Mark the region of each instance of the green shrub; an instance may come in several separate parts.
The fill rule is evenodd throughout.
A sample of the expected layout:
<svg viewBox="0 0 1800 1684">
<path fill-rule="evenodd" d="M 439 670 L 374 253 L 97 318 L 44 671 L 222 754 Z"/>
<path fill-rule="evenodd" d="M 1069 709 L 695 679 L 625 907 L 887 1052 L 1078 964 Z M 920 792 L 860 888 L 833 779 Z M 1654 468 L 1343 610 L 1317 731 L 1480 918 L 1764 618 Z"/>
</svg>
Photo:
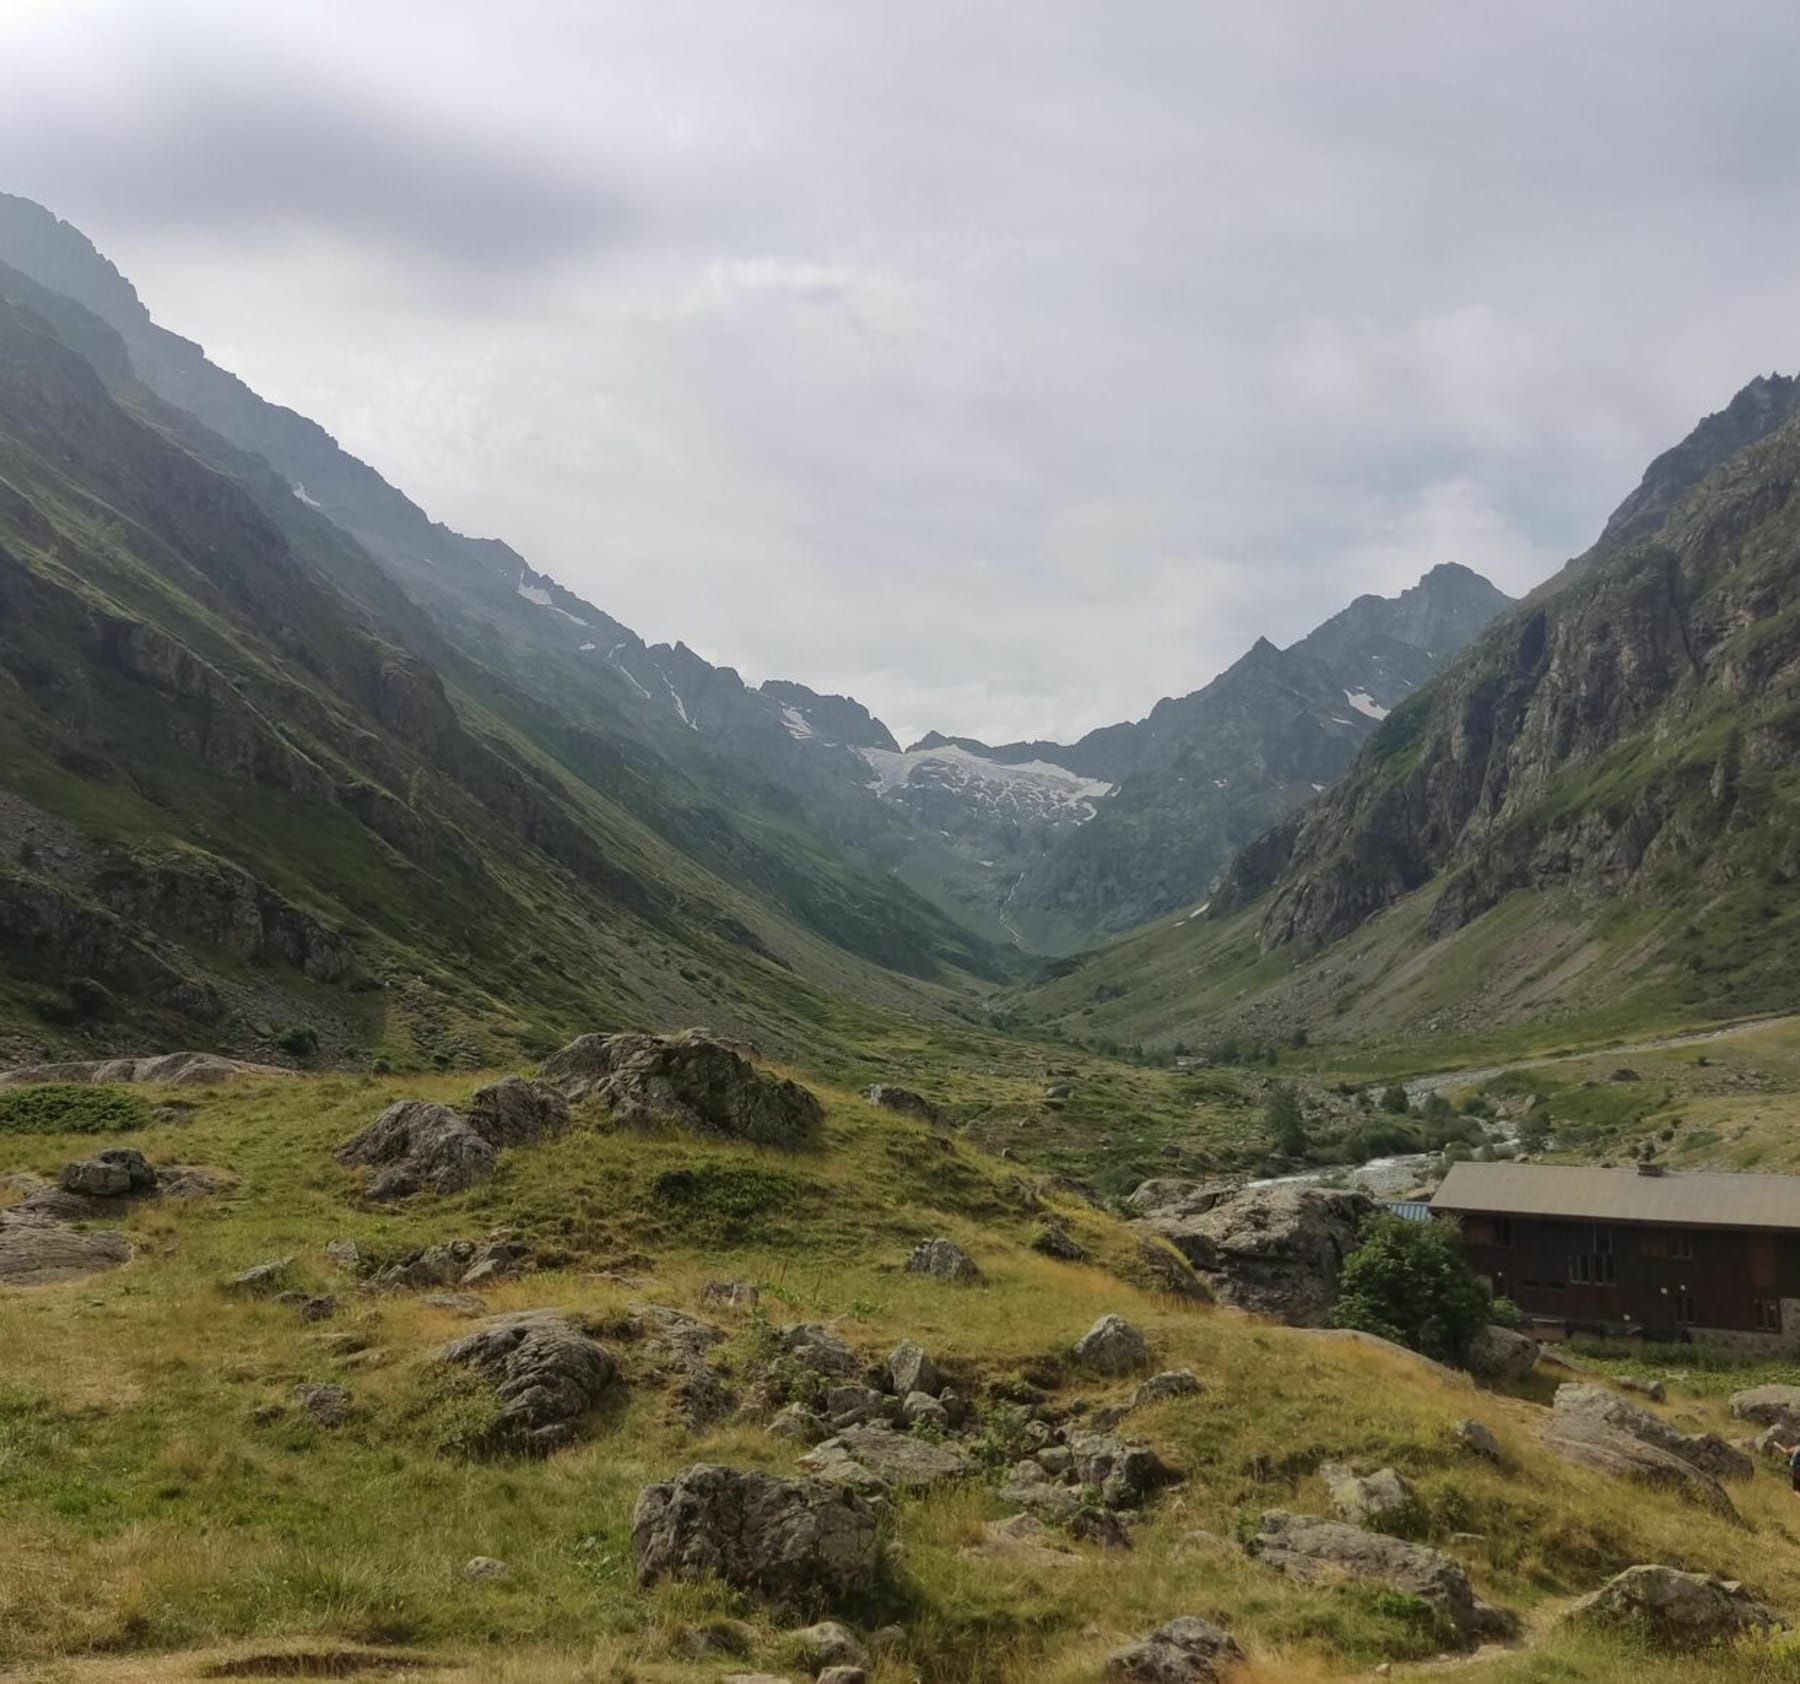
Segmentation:
<svg viewBox="0 0 1800 1684">
<path fill-rule="evenodd" d="M 1380 1102 L 1382 1109 L 1397 1115 L 1408 1114 L 1411 1110 L 1411 1102 L 1403 1085 L 1395 1084 L 1390 1086 L 1382 1093 Z"/>
<path fill-rule="evenodd" d="M 276 1040 L 276 1047 L 294 1057 L 310 1057 L 318 1051 L 320 1043 L 317 1031 L 310 1026 L 300 1025 L 285 1030 Z"/>
<path fill-rule="evenodd" d="M 124 1131 L 146 1127 L 152 1120 L 147 1106 L 138 1096 L 110 1087 L 71 1083 L 42 1083 L 0 1092 L 0 1134 L 89 1134 Z"/>
<path fill-rule="evenodd" d="M 1459 1232 L 1447 1222 L 1415 1222 L 1382 1214 L 1365 1225 L 1360 1246 L 1343 1263 L 1334 1318 L 1338 1326 L 1368 1332 L 1405 1345 L 1439 1361 L 1460 1361 L 1474 1336 L 1493 1319 L 1492 1291 L 1469 1263 Z"/>
</svg>

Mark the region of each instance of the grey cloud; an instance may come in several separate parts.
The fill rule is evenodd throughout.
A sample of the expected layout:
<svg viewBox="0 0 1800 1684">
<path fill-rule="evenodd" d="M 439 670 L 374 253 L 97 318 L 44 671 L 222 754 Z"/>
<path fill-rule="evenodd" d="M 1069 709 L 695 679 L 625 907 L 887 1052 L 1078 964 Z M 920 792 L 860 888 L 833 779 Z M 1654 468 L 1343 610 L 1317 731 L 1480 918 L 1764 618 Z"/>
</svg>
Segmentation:
<svg viewBox="0 0 1800 1684">
<path fill-rule="evenodd" d="M 1701 8 L 1644 0 L 1466 9 L 1423 0 L 1275 0 L 1249 7 L 867 0 L 493 6 L 325 3 L 301 9 L 119 1 L 57 15 L 10 45 L 0 142 L 25 190 L 86 225 L 172 326 L 228 350 L 270 395 L 312 413 L 448 521 L 500 535 L 650 638 L 683 638 L 717 661 L 859 695 L 904 734 L 933 727 L 1007 737 L 1076 733 L 1202 683 L 1262 634 L 1292 639 L 1361 590 L 1399 588 L 1437 561 L 1459 559 L 1522 591 L 1584 546 L 1648 460 L 1755 372 L 1800 364 L 1794 277 L 1800 274 L 1800 33 L 1784 0 Z M 372 253 L 373 286 L 344 254 Z"/>
</svg>

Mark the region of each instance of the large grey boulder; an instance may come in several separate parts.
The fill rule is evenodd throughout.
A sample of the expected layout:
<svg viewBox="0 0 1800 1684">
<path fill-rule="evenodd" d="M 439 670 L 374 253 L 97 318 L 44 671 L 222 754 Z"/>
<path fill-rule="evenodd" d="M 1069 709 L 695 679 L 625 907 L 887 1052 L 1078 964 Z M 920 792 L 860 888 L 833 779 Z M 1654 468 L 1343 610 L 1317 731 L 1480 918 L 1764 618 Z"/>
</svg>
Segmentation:
<svg viewBox="0 0 1800 1684">
<path fill-rule="evenodd" d="M 669 1481 L 647 1486 L 640 1495 L 631 1521 L 639 1584 L 648 1585 L 661 1578 L 698 1579 L 710 1577 L 785 1606 L 816 1607 L 869 1590 L 880 1565 L 875 1512 L 858 1493 L 824 1481 L 789 1479 L 770 1474 L 697 1463 Z"/>
<path fill-rule="evenodd" d="M 1320 1475 L 1333 1508 L 1341 1520 L 1363 1527 L 1407 1513 L 1415 1501 L 1415 1493 L 1409 1483 L 1392 1468 L 1384 1468 L 1365 1476 L 1358 1476 L 1347 1466 L 1328 1462 L 1320 1468 Z"/>
<path fill-rule="evenodd" d="M 885 1487 L 903 1490 L 921 1490 L 968 1475 L 975 1467 L 968 1453 L 953 1443 L 935 1443 L 872 1422 L 851 1426 L 822 1443 L 801 1459 L 801 1465 L 827 1479 L 842 1478 L 847 1462 L 874 1476 Z"/>
<path fill-rule="evenodd" d="M 915 1091 L 894 1084 L 876 1083 L 867 1090 L 867 1099 L 877 1106 L 904 1115 L 911 1116 L 930 1123 L 938 1123 L 941 1115 L 936 1105 Z"/>
<path fill-rule="evenodd" d="M 1514 1383 L 1525 1378 L 1536 1365 L 1540 1348 L 1537 1341 L 1520 1332 L 1494 1325 L 1487 1325 L 1470 1342 L 1465 1358 L 1467 1369 L 1479 1379 L 1494 1383 Z"/>
<path fill-rule="evenodd" d="M 1675 1456 L 1715 1479 L 1750 1479 L 1755 1469 L 1752 1458 L 1711 1433 L 1684 1434 L 1657 1416 L 1603 1387 L 1578 1383 L 1566 1383 L 1558 1387 L 1553 1406 L 1558 1414 L 1586 1417 L 1610 1425 L 1651 1446 Z"/>
<path fill-rule="evenodd" d="M 500 1409 L 487 1440 L 489 1448 L 544 1455 L 567 1444 L 579 1434 L 581 1421 L 618 1377 L 617 1363 L 609 1351 L 558 1311 L 534 1310 L 493 1317 L 472 1333 L 441 1348 L 440 1362 L 476 1368 L 495 1389 Z"/>
<path fill-rule="evenodd" d="M 791 1324 L 778 1331 L 777 1344 L 786 1358 L 822 1376 L 839 1377 L 856 1374 L 859 1366 L 855 1355 L 836 1333 L 821 1324 Z"/>
<path fill-rule="evenodd" d="M 1072 1478 L 1078 1485 L 1098 1490 L 1103 1505 L 1110 1509 L 1134 1508 L 1142 1505 L 1155 1489 L 1174 1480 L 1175 1476 L 1146 1442 L 1125 1440 L 1111 1433 L 1074 1433 L 1068 1439 Z"/>
<path fill-rule="evenodd" d="M 980 1278 L 980 1272 L 973 1260 L 963 1248 L 948 1239 L 939 1237 L 921 1242 L 911 1252 L 905 1266 L 907 1272 L 927 1275 L 939 1280 L 961 1284 L 973 1283 Z"/>
<path fill-rule="evenodd" d="M 1117 1314 L 1107 1314 L 1098 1319 L 1073 1347 L 1072 1354 L 1079 1367 L 1107 1376 L 1122 1376 L 1147 1368 L 1150 1363 L 1149 1347 L 1142 1334 Z"/>
<path fill-rule="evenodd" d="M 541 1073 L 571 1100 L 597 1099 L 620 1121 L 631 1125 L 669 1120 L 696 1133 L 785 1147 L 802 1145 L 814 1135 L 822 1119 L 822 1107 L 809 1089 L 758 1070 L 740 1048 L 696 1029 L 668 1036 L 633 1033 L 583 1036 L 549 1057 Z"/>
<path fill-rule="evenodd" d="M 132 1258 L 132 1246 L 123 1234 L 111 1230 L 74 1228 L 44 1216 L 15 1216 L 0 1211 L 0 1286 L 40 1286 L 76 1279 L 121 1265 Z"/>
<path fill-rule="evenodd" d="M 1236 1190 L 1229 1183 L 1209 1183 L 1174 1177 L 1157 1177 L 1141 1182 L 1123 1202 L 1137 1216 L 1188 1217 L 1204 1215 Z"/>
<path fill-rule="evenodd" d="M 561 1132 L 567 1126 L 569 1114 L 568 1102 L 559 1090 L 547 1083 L 514 1076 L 476 1091 L 468 1107 L 469 1124 L 488 1142 L 497 1147 L 531 1144 Z"/>
<path fill-rule="evenodd" d="M 49 1082 L 99 1085 L 147 1083 L 181 1086 L 209 1085 L 240 1079 L 290 1078 L 297 1072 L 281 1067 L 247 1062 L 202 1052 L 179 1052 L 141 1057 L 54 1063 L 19 1067 L 0 1073 L 0 1088 Z"/>
<path fill-rule="evenodd" d="M 1746 1634 L 1766 1635 L 1782 1625 L 1770 1609 L 1749 1595 L 1739 1582 L 1649 1563 L 1628 1568 L 1570 1610 L 1564 1620 L 1578 1626 L 1623 1627 L 1666 1647 L 1695 1648 L 1729 1641 Z"/>
<path fill-rule="evenodd" d="M 1767 1428 L 1776 1428 L 1785 1441 L 1791 1443 L 1800 1441 L 1800 1385 L 1769 1384 L 1735 1392 L 1729 1399 L 1730 1412 L 1736 1418 Z"/>
<path fill-rule="evenodd" d="M 1543 1445 L 1566 1460 L 1620 1478 L 1676 1492 L 1728 1519 L 1740 1518 L 1720 1483 L 1687 1460 L 1642 1439 L 1604 1419 L 1570 1410 L 1553 1410 L 1540 1431 Z"/>
<path fill-rule="evenodd" d="M 1218 1301 L 1298 1326 L 1324 1326 L 1337 1297 L 1337 1282 L 1342 1263 L 1359 1242 L 1361 1226 L 1377 1207 L 1366 1194 L 1303 1185 L 1280 1184 L 1239 1189 L 1190 1216 L 1161 1211 L 1133 1224 L 1140 1232 L 1165 1240 L 1181 1252 Z"/>
<path fill-rule="evenodd" d="M 157 1173 L 141 1151 L 134 1148 L 109 1148 L 63 1166 L 57 1182 L 64 1193 L 92 1198 L 112 1199 L 155 1190 L 158 1180 Z"/>
<path fill-rule="evenodd" d="M 1433 1549 L 1355 1526 L 1282 1511 L 1264 1512 L 1257 1534 L 1246 1547 L 1252 1555 L 1292 1577 L 1319 1584 L 1343 1577 L 1374 1583 L 1418 1598 L 1431 1607 L 1457 1639 L 1470 1644 L 1484 1637 L 1504 1635 L 1515 1627 L 1512 1615 L 1477 1598 L 1463 1569 L 1452 1558 Z"/>
<path fill-rule="evenodd" d="M 916 1391 L 935 1396 L 942 1384 L 936 1365 L 922 1347 L 912 1340 L 903 1340 L 890 1355 L 887 1364 L 887 1374 L 893 1392 L 903 1399 Z"/>
<path fill-rule="evenodd" d="M 1239 1645 L 1224 1630 L 1198 1617 L 1188 1616 L 1176 1618 L 1143 1638 L 1109 1655 L 1102 1676 L 1110 1684 L 1217 1684 L 1227 1670 L 1246 1659 Z"/>
<path fill-rule="evenodd" d="M 364 1194 L 374 1200 L 400 1199 L 425 1190 L 445 1195 L 462 1191 L 491 1175 L 497 1158 L 496 1148 L 451 1106 L 419 1100 L 402 1100 L 388 1107 L 373 1123 L 339 1148 L 335 1155 L 341 1165 L 366 1167 L 375 1172 L 365 1181 Z"/>
</svg>

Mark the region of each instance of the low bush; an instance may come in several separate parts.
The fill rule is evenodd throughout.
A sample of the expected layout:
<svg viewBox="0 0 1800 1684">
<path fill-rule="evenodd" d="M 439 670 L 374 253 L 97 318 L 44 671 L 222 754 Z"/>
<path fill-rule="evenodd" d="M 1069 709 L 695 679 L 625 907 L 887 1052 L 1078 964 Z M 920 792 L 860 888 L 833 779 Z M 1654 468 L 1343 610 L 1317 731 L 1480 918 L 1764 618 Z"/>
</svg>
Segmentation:
<svg viewBox="0 0 1800 1684">
<path fill-rule="evenodd" d="M 145 1127 L 152 1121 L 148 1109 L 138 1096 L 110 1087 L 71 1083 L 42 1083 L 0 1091 L 0 1134 L 90 1134 L 125 1131 Z"/>
</svg>

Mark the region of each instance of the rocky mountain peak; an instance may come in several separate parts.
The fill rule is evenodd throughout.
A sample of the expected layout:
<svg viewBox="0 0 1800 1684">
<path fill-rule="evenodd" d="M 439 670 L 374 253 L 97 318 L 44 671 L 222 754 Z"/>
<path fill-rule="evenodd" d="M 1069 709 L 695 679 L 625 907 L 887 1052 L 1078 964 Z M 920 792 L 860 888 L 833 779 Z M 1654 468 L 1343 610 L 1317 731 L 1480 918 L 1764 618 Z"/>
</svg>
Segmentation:
<svg viewBox="0 0 1800 1684">
<path fill-rule="evenodd" d="M 1800 413 L 1800 379 L 1778 373 L 1755 377 L 1737 392 L 1725 408 L 1702 419 L 1681 442 L 1652 460 L 1639 484 L 1612 514 L 1591 554 L 1655 534 L 1680 498 L 1730 457 L 1773 432 Z"/>
<path fill-rule="evenodd" d="M 898 752 L 900 746 L 887 727 L 860 703 L 847 696 L 819 693 L 800 683 L 781 680 L 767 680 L 760 687 L 761 693 L 778 704 L 788 731 L 798 739 L 816 739 L 826 744 Z"/>
</svg>

